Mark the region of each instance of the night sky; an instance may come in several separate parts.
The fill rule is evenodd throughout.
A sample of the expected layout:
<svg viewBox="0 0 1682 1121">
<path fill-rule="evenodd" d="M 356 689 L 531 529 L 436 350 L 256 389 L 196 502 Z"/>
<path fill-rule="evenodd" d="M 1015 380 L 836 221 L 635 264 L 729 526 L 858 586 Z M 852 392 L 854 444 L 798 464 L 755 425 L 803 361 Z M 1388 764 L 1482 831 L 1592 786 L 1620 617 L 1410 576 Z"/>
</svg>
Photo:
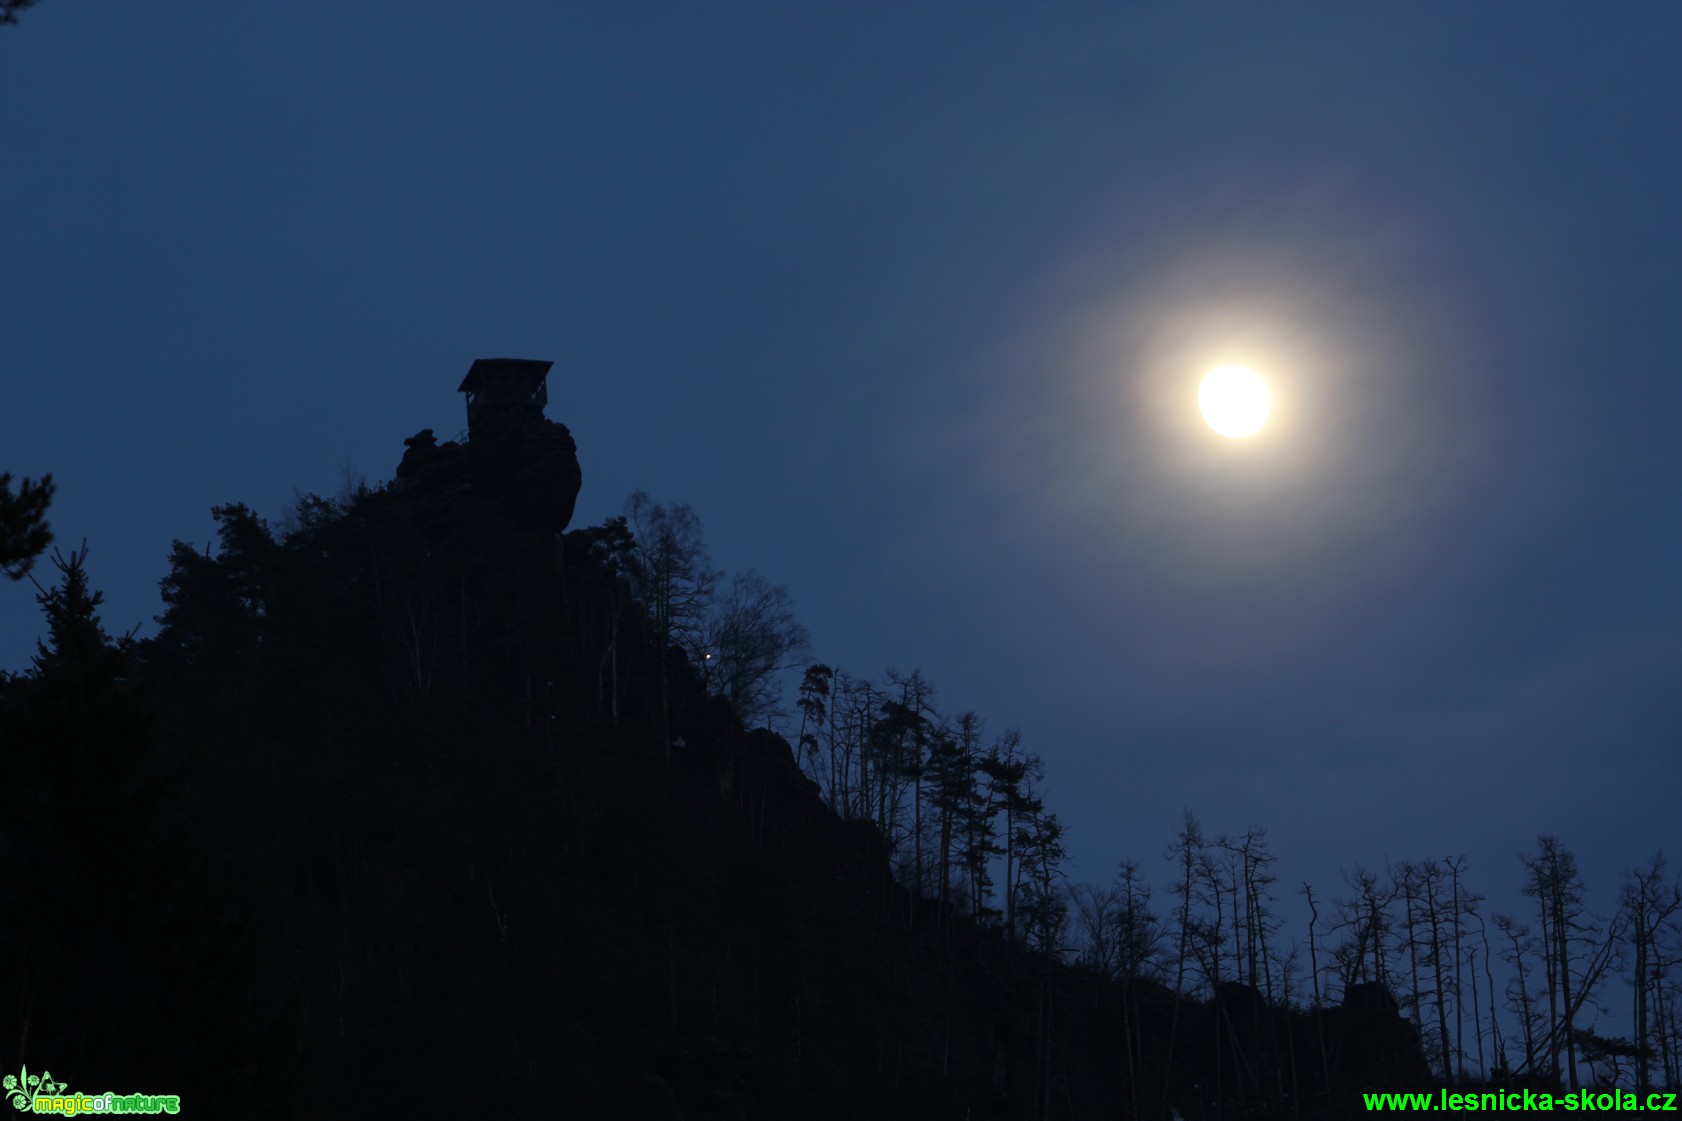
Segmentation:
<svg viewBox="0 0 1682 1121">
<path fill-rule="evenodd" d="M 1048 804 L 1068 824 L 1076 879 L 1104 882 L 1124 856 L 1166 882 L 1162 851 L 1184 806 L 1213 833 L 1265 826 L 1278 855 L 1280 908 L 1297 921 L 1300 882 L 1341 895 L 1340 869 L 1467 853 L 1474 887 L 1515 908 L 1520 853 L 1549 831 L 1577 851 L 1603 914 L 1622 870 L 1676 844 L 1682 773 L 1682 140 L 1682 8 L 1672 3 L 1291 6 L 316 4 L 42 2 L 0 33 L 0 470 L 58 480 L 52 523 L 62 547 L 88 540 L 109 630 L 151 629 L 171 539 L 209 542 L 212 504 L 241 500 L 278 519 L 295 489 L 333 494 L 348 471 L 387 480 L 413 432 L 466 427 L 456 384 L 476 357 L 552 358 L 549 414 L 575 434 L 585 475 L 575 527 L 616 515 L 633 489 L 695 507 L 717 564 L 788 584 L 819 659 L 863 676 L 921 667 L 948 713 L 972 708 L 1046 759 Z M 1216 437 L 1196 414 L 1197 379 L 1228 361 L 1256 368 L 1277 395 L 1273 422 L 1247 442 Z M 28 584 L 0 586 L 0 668 L 26 667 L 40 619 Z"/>
</svg>

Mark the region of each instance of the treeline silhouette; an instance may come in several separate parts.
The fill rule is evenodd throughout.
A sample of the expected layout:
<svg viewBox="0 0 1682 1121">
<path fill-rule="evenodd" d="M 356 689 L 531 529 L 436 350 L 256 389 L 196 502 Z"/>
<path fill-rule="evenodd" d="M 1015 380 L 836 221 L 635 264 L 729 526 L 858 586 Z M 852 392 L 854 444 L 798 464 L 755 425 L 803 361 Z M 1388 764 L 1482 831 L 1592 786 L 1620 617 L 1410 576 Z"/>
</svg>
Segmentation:
<svg viewBox="0 0 1682 1121">
<path fill-rule="evenodd" d="M 1014 729 L 993 736 L 975 712 L 942 713 L 934 686 L 917 670 L 873 681 L 803 658 L 808 642 L 786 590 L 749 571 L 727 582 L 710 565 L 695 512 L 634 494 L 621 518 L 567 531 L 580 476 L 565 428 L 548 422 L 477 426 L 467 443 L 415 436 L 393 483 L 298 499 L 278 525 L 237 503 L 216 508 L 215 547 L 174 546 L 155 637 L 109 636 L 82 549 L 52 555 L 57 582 L 37 589 L 47 629 L 29 670 L 0 679 L 0 988 L 11 1009 L 0 1043 L 8 1064 L 83 1091 L 178 1093 L 206 1117 L 489 1116 L 509 1108 L 552 1117 L 768 1118 L 1332 1118 L 1358 1111 L 1360 1091 L 1488 1085 L 1678 1084 L 1678 893 L 1659 857 L 1631 875 L 1615 916 L 1596 922 L 1570 852 L 1546 836 L 1524 866 L 1534 925 L 1482 913 L 1462 859 L 1351 874 L 1344 898 L 1328 901 L 1305 886 L 1306 943 L 1284 936 L 1274 859 L 1261 829 L 1211 837 L 1188 811 L 1168 843 L 1166 905 L 1153 908 L 1150 869 L 1125 861 L 1110 886 L 1068 885 L 1061 822 L 1046 807 L 1043 764 Z M 0 543 L 15 579 L 45 547 L 50 482 L 0 507 Z M 1632 1039 L 1609 1039 L 1583 1029 L 1622 973 L 1631 983 Z M 786 713 L 781 678 L 800 674 Z"/>
</svg>

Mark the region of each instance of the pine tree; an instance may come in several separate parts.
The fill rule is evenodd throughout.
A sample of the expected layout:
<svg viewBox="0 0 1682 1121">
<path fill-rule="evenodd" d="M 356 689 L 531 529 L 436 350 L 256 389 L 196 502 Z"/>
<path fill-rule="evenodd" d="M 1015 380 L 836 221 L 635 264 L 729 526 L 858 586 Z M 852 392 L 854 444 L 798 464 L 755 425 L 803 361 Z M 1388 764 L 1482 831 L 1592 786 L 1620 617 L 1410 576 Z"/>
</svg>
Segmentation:
<svg viewBox="0 0 1682 1121">
<path fill-rule="evenodd" d="M 0 817 L 0 880 L 9 905 L 0 908 L 0 989 L 15 999 L 21 1060 L 31 1066 L 79 1064 L 91 1080 L 194 1086 L 207 1108 L 224 1113 L 258 1081 L 274 1089 L 263 1110 L 286 1113 L 289 1027 L 255 1000 L 258 951 L 252 927 L 215 881 L 209 860 L 184 831 L 185 762 L 161 747 L 153 696 L 136 642 L 107 636 L 98 614 L 103 598 L 88 579 L 84 548 L 52 559 L 61 579 L 37 596 L 48 628 L 27 673 L 0 686 L 0 767 L 7 776 L 8 812 Z"/>
<path fill-rule="evenodd" d="M 50 546 L 53 538 L 45 516 L 55 491 L 52 476 L 46 474 L 36 483 L 26 478 L 20 479 L 17 494 L 10 491 L 11 473 L 0 473 L 0 571 L 14 581 L 21 580 L 31 569 L 36 558 Z M 1 16 L 0 24 L 7 21 Z"/>
</svg>

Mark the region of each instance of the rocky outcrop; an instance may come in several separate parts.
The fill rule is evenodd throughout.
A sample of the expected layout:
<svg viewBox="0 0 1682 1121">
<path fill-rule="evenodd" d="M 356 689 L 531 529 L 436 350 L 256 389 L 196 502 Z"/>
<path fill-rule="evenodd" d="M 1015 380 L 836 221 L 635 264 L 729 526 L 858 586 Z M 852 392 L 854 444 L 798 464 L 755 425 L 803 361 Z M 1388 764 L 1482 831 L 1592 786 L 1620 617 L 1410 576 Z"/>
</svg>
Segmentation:
<svg viewBox="0 0 1682 1121">
<path fill-rule="evenodd" d="M 564 532 L 571 519 L 583 480 L 575 442 L 565 425 L 545 419 L 504 424 L 490 417 L 475 426 L 471 439 L 464 445 L 451 440 L 440 444 L 432 429 L 425 429 L 404 441 L 406 450 L 396 470 L 396 485 L 422 499 L 445 498 L 470 488 L 476 496 L 501 508 L 516 523 L 544 536 Z"/>
<path fill-rule="evenodd" d="M 574 439 L 565 425 L 544 418 L 505 423 L 492 416 L 475 424 L 467 449 L 474 490 L 485 498 L 503 505 L 509 515 L 524 527 L 548 535 L 563 532 L 569 524 L 583 480 Z"/>
</svg>

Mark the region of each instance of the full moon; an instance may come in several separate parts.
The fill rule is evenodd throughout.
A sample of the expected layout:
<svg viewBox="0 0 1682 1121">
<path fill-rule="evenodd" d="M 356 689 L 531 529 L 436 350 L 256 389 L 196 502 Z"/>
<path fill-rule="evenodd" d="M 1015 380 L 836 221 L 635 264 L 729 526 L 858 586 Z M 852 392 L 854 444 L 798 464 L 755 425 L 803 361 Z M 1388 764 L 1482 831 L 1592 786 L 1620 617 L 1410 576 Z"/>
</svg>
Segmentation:
<svg viewBox="0 0 1682 1121">
<path fill-rule="evenodd" d="M 1201 382 L 1198 395 L 1199 407 L 1206 421 L 1215 432 L 1230 438 L 1248 437 L 1258 431 L 1269 415 L 1271 395 L 1265 382 L 1252 370 L 1238 366 L 1223 366 L 1209 372 Z"/>
</svg>

